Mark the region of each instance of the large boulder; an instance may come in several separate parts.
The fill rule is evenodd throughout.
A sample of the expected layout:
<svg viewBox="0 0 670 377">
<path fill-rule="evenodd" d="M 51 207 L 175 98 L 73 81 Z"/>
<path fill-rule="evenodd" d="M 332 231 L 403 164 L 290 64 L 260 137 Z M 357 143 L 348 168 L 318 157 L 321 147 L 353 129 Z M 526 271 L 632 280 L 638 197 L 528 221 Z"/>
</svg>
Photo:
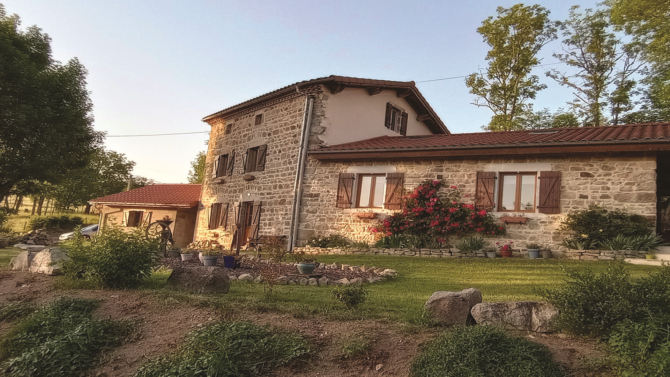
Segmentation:
<svg viewBox="0 0 670 377">
<path fill-rule="evenodd" d="M 45 249 L 36 253 L 31 262 L 29 270 L 32 273 L 41 273 L 49 275 L 57 275 L 61 273 L 61 263 L 70 259 L 60 248 L 48 248 L 50 249 Z"/>
<path fill-rule="evenodd" d="M 25 250 L 21 252 L 15 257 L 11 259 L 10 264 L 10 269 L 14 271 L 29 271 L 32 261 L 37 253 Z"/>
<path fill-rule="evenodd" d="M 434 292 L 425 304 L 425 310 L 432 318 L 436 323 L 449 326 L 456 325 L 466 325 L 470 316 L 470 309 L 477 304 L 482 302 L 482 293 L 477 289 L 473 288 L 469 288 L 461 291 L 442 291 Z"/>
<path fill-rule="evenodd" d="M 14 247 L 33 252 L 38 252 L 43 250 L 47 247 L 43 245 L 39 245 L 19 244 L 15 244 Z"/>
<path fill-rule="evenodd" d="M 543 332 L 551 332 L 553 329 L 553 322 L 558 314 L 558 310 L 550 304 L 546 302 L 526 301 L 520 302 L 501 302 L 481 303 L 474 306 L 471 311 L 473 317 L 477 324 L 484 324 L 501 325 L 509 329 L 524 331 Z"/>
<path fill-rule="evenodd" d="M 228 293 L 230 286 L 230 279 L 225 269 L 218 266 L 196 266 L 192 267 L 178 267 L 174 268 L 167 282 L 170 287 L 177 290 L 183 290 L 195 293 L 202 293 L 206 294 L 211 293 Z"/>
</svg>

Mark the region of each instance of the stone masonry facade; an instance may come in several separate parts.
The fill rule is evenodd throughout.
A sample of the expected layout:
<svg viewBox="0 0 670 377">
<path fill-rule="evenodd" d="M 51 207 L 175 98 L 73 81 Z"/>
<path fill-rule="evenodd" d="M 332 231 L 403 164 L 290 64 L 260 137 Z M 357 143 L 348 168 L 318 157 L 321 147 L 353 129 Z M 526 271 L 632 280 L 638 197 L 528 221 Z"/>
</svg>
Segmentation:
<svg viewBox="0 0 670 377">
<path fill-rule="evenodd" d="M 546 170 L 561 171 L 560 214 L 523 213 L 530 220 L 524 225 L 511 224 L 507 226 L 507 234 L 504 239 L 491 238 L 491 242 L 513 240 L 522 248 L 527 241 L 549 245 L 555 253 L 565 251 L 559 244 L 564 236 L 558 231 L 561 221 L 568 212 L 582 210 L 595 203 L 607 209 L 621 209 L 655 219 L 656 213 L 656 158 L 652 155 L 633 156 L 610 156 L 559 158 L 470 159 L 464 160 L 435 158 L 417 161 L 331 162 L 309 159 L 305 180 L 300 219 L 299 244 L 304 245 L 307 238 L 312 235 L 324 236 L 338 233 L 354 241 L 372 242 L 374 238 L 369 229 L 378 219 L 360 219 L 354 214 L 361 211 L 355 208 L 345 209 L 335 207 L 339 173 L 353 166 L 380 167 L 394 166 L 397 172 L 405 173 L 404 188 L 409 192 L 421 182 L 442 175 L 447 185 L 456 185 L 466 196 L 462 199 L 467 203 L 473 203 L 477 171 L 491 171 L 491 166 L 506 164 L 536 166 L 540 163 Z M 514 213 L 493 212 L 494 217 L 505 215 L 513 217 Z M 376 210 L 381 218 L 392 211 Z"/>
</svg>

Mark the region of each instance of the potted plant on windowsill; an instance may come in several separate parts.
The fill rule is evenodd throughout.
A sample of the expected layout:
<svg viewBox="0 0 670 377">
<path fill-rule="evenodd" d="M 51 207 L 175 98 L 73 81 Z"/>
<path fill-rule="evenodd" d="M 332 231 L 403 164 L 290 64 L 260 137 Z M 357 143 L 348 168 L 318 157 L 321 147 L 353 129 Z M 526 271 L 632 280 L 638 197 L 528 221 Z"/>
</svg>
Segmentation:
<svg viewBox="0 0 670 377">
<path fill-rule="evenodd" d="M 220 250 L 213 248 L 209 249 L 206 249 L 202 251 L 201 250 L 200 256 L 201 254 L 201 262 L 202 262 L 204 266 L 216 266 L 217 259 L 220 254 Z"/>
<path fill-rule="evenodd" d="M 316 267 L 316 254 L 306 254 L 305 251 L 296 251 L 291 254 L 293 259 L 297 264 L 296 266 L 300 274 L 309 275 L 313 272 Z"/>
<path fill-rule="evenodd" d="M 512 251 L 513 241 L 508 241 L 501 245 L 499 241 L 495 243 L 499 248 L 501 257 L 504 258 L 508 258 L 512 257 Z"/>
<path fill-rule="evenodd" d="M 539 258 L 540 250 L 543 246 L 537 243 L 528 243 L 526 246 L 528 253 L 529 260 L 530 259 L 534 259 Z"/>
</svg>

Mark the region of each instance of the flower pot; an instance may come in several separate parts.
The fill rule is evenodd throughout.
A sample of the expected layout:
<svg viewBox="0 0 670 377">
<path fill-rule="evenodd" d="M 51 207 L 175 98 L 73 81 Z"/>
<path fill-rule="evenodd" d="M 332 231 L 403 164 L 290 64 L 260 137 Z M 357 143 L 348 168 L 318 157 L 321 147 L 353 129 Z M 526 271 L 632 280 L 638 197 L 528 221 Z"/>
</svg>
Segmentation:
<svg viewBox="0 0 670 377">
<path fill-rule="evenodd" d="M 651 253 L 648 253 L 645 255 L 646 259 L 652 260 L 655 259 L 655 254 Z"/>
<path fill-rule="evenodd" d="M 311 263 L 304 262 L 300 262 L 302 263 L 298 263 L 297 268 L 300 274 L 306 275 L 311 274 L 316 267 L 316 263 L 310 262 Z"/>
<path fill-rule="evenodd" d="M 180 253 L 179 251 L 173 250 L 168 250 L 167 253 L 167 257 L 170 258 L 179 258 L 181 254 Z"/>
<path fill-rule="evenodd" d="M 512 250 L 500 250 L 500 254 L 502 258 L 511 258 L 512 256 Z"/>
<path fill-rule="evenodd" d="M 193 254 L 181 254 L 181 260 L 184 261 L 192 260 L 194 256 Z"/>
<path fill-rule="evenodd" d="M 218 256 L 214 255 L 210 256 L 205 256 L 201 255 L 201 260 L 204 266 L 216 266 L 216 264 Z"/>
<path fill-rule="evenodd" d="M 552 256 L 552 251 L 550 250 L 543 250 L 541 251 L 542 255 L 542 258 L 545 259 L 550 259 Z"/>
<path fill-rule="evenodd" d="M 530 259 L 534 259 L 539 258 L 540 249 L 528 249 L 528 255 Z"/>
<path fill-rule="evenodd" d="M 496 258 L 496 256 L 497 256 L 495 251 L 487 251 L 486 254 L 487 257 L 490 258 Z"/>
<path fill-rule="evenodd" d="M 225 268 L 229 268 L 234 269 L 235 267 L 236 261 L 234 256 L 223 256 L 224 266 Z"/>
<path fill-rule="evenodd" d="M 199 252 L 198 255 L 198 257 L 201 263 L 205 263 L 203 261 L 203 256 L 202 252 Z"/>
</svg>

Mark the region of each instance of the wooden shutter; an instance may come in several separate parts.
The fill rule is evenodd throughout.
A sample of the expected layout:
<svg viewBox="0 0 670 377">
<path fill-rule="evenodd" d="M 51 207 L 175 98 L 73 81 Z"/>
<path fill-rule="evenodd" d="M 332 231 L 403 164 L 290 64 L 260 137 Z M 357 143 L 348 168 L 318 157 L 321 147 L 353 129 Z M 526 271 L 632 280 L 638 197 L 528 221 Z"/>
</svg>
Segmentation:
<svg viewBox="0 0 670 377">
<path fill-rule="evenodd" d="M 216 178 L 217 177 L 217 173 L 218 169 L 219 159 L 217 158 L 215 158 L 213 162 L 212 178 Z"/>
<path fill-rule="evenodd" d="M 389 129 L 393 129 L 392 121 L 392 117 L 393 107 L 390 103 L 387 103 L 386 108 L 385 123 L 385 127 Z"/>
<path fill-rule="evenodd" d="M 404 173 L 388 173 L 386 176 L 386 192 L 385 201 L 384 205 L 386 209 L 394 210 L 398 210 L 402 208 L 402 192 L 404 184 Z"/>
<path fill-rule="evenodd" d="M 130 213 L 129 211 L 125 211 L 124 214 L 122 225 L 123 226 L 128 226 L 128 222 Z"/>
<path fill-rule="evenodd" d="M 481 210 L 492 211 L 494 208 L 494 193 L 496 174 L 495 172 L 477 172 L 476 189 L 475 206 L 476 210 Z"/>
<path fill-rule="evenodd" d="M 336 207 L 339 208 L 350 208 L 352 205 L 352 194 L 355 174 L 351 173 L 340 173 L 339 176 Z"/>
<path fill-rule="evenodd" d="M 228 176 L 232 176 L 233 174 L 235 159 L 235 151 L 234 151 L 230 153 L 227 161 L 226 174 Z"/>
<path fill-rule="evenodd" d="M 144 226 L 146 223 L 147 227 L 151 222 L 152 216 L 152 212 L 148 212 L 146 217 L 142 224 Z"/>
<path fill-rule="evenodd" d="M 218 158 L 217 168 L 216 173 L 216 177 L 220 177 L 224 176 L 227 166 L 227 161 L 228 155 L 220 155 Z"/>
<path fill-rule="evenodd" d="M 256 171 L 264 171 L 266 159 L 267 149 L 267 145 L 263 145 L 258 148 L 256 159 Z"/>
<path fill-rule="evenodd" d="M 408 114 L 405 112 L 403 112 L 402 115 L 401 126 L 400 133 L 402 136 L 406 136 L 407 130 Z"/>
<path fill-rule="evenodd" d="M 136 214 L 136 220 L 134 226 L 137 227 L 141 225 L 144 213 L 143 211 L 137 211 Z"/>
<path fill-rule="evenodd" d="M 540 174 L 540 188 L 539 193 L 540 201 L 538 207 L 539 213 L 552 214 L 556 214 L 560 213 L 560 198 L 561 176 L 561 171 L 542 171 Z"/>
<path fill-rule="evenodd" d="M 236 231 L 240 229 L 241 225 L 241 217 L 240 219 L 241 213 L 241 203 L 234 204 L 234 214 L 233 219 L 234 223 L 233 226 L 234 226 L 233 230 Z"/>
<path fill-rule="evenodd" d="M 249 153 L 249 149 L 247 149 L 246 153 L 242 155 L 243 174 L 247 172 L 247 162 Z"/>
<path fill-rule="evenodd" d="M 227 231 L 228 214 L 230 205 L 230 203 L 225 203 L 225 205 L 221 204 L 222 212 L 219 216 L 220 220 L 218 227 L 223 227 L 225 231 L 226 229 Z"/>
<path fill-rule="evenodd" d="M 262 202 L 254 202 L 252 213 L 252 221 L 249 238 L 255 241 L 259 239 L 259 225 L 260 221 L 261 213 Z"/>
<path fill-rule="evenodd" d="M 210 208 L 210 212 L 208 228 L 211 230 L 216 229 L 218 224 L 217 224 L 219 219 L 219 215 L 221 204 L 219 203 L 214 203 Z"/>
</svg>

